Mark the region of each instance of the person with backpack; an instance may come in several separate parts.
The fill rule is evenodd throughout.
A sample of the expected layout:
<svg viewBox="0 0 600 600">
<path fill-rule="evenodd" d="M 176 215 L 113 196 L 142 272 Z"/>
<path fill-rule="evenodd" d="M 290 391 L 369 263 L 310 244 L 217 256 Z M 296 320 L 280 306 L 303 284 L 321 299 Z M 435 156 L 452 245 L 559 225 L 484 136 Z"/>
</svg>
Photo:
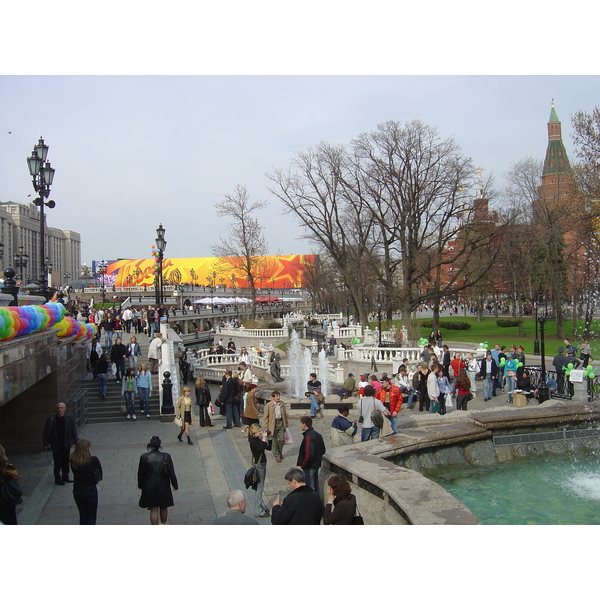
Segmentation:
<svg viewBox="0 0 600 600">
<path fill-rule="evenodd" d="M 389 413 L 381 402 L 375 398 L 375 390 L 372 385 L 367 385 L 364 389 L 364 396 L 358 401 L 359 421 L 362 425 L 361 434 L 361 442 L 367 441 L 373 439 L 378 439 L 383 422 L 382 415 L 389 416 Z"/>
</svg>

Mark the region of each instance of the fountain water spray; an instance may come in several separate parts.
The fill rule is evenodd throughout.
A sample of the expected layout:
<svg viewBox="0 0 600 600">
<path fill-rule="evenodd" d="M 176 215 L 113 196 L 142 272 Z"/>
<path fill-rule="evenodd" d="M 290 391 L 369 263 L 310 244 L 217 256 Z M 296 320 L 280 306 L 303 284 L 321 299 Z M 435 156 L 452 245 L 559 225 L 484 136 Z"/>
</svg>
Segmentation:
<svg viewBox="0 0 600 600">
<path fill-rule="evenodd" d="M 319 352 L 318 359 L 318 378 L 321 383 L 321 391 L 322 395 L 326 397 L 329 393 L 329 363 L 327 359 L 326 353 L 324 349 Z"/>
<path fill-rule="evenodd" d="M 294 330 L 290 336 L 289 357 L 290 373 L 287 380 L 288 384 L 287 391 L 289 395 L 298 398 L 304 398 L 307 390 L 307 384 L 309 376 L 313 369 L 311 354 L 309 349 L 302 346 L 297 332 Z"/>
</svg>

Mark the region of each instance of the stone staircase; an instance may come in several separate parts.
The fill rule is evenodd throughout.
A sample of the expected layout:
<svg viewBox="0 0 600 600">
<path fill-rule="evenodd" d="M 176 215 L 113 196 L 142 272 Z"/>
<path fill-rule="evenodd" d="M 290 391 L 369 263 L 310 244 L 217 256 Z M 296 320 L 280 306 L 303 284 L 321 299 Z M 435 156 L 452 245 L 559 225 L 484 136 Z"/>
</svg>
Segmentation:
<svg viewBox="0 0 600 600">
<path fill-rule="evenodd" d="M 126 420 L 126 415 L 121 412 L 121 382 L 117 383 L 115 377 L 109 370 L 106 399 L 100 398 L 98 382 L 90 372 L 82 385 L 87 395 L 87 403 L 88 423 L 100 423 L 117 422 Z M 135 407 L 137 419 L 147 421 L 160 420 L 158 385 L 159 387 L 158 375 L 152 375 L 152 393 L 150 399 L 150 419 L 139 411 L 139 398 L 136 394 Z M 131 334 L 123 333 L 123 343 L 127 343 L 132 335 L 135 335 L 141 348 L 142 355 L 138 360 L 138 367 L 143 361 L 149 368 L 149 361 L 147 361 L 149 340 L 145 334 Z"/>
</svg>

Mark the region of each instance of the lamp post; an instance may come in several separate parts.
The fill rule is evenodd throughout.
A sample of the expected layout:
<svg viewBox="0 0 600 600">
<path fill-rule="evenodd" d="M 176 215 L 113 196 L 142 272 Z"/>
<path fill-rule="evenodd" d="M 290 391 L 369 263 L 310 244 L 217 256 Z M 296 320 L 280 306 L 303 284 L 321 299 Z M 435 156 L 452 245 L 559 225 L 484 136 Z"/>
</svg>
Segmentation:
<svg viewBox="0 0 600 600">
<path fill-rule="evenodd" d="M 32 183 L 38 197 L 32 202 L 40 208 L 40 236 L 39 279 L 39 294 L 43 296 L 48 300 L 47 271 L 45 262 L 46 258 L 45 254 L 45 224 L 44 207 L 54 208 L 56 203 L 52 200 L 46 201 L 50 193 L 50 188 L 53 182 L 55 169 L 51 167 L 50 162 L 46 162 L 49 147 L 45 143 L 41 137 L 32 152 L 32 154 L 27 160 L 29 171 L 32 178 Z"/>
<path fill-rule="evenodd" d="M 193 268 L 191 269 L 190 270 L 190 275 L 192 282 L 192 289 L 193 291 L 195 286 L 197 279 L 198 281 L 198 276 Z"/>
<path fill-rule="evenodd" d="M 544 336 L 545 330 L 545 314 L 539 317 L 541 345 L 541 379 L 538 388 L 538 403 L 540 404 L 549 399 L 549 389 L 546 381 L 545 358 L 545 340 Z"/>
<path fill-rule="evenodd" d="M 23 246 L 19 246 L 19 252 L 14 254 L 14 258 L 15 268 L 19 270 L 19 280 L 23 283 L 23 270 L 28 266 L 28 260 L 29 256 L 24 251 Z"/>
<path fill-rule="evenodd" d="M 52 277 L 51 277 L 53 269 L 53 265 L 50 261 L 48 257 L 46 257 L 45 262 L 45 271 L 47 278 L 49 288 L 52 288 Z"/>
<path fill-rule="evenodd" d="M 214 313 L 213 295 L 214 293 L 216 281 L 216 275 L 217 275 L 215 271 L 214 270 L 212 274 L 211 287 L 211 312 Z"/>
<path fill-rule="evenodd" d="M 534 351 L 534 355 L 540 355 L 540 347 L 538 337 L 538 304 L 540 303 L 543 296 L 543 292 L 541 284 L 535 296 L 534 306 L 535 316 L 535 322 L 536 326 L 535 330 Z"/>
<path fill-rule="evenodd" d="M 155 275 L 155 300 L 157 308 L 161 303 L 162 305 L 164 300 L 163 281 L 162 264 L 164 256 L 164 252 L 167 243 L 164 237 L 165 231 L 161 223 L 159 226 L 156 231 L 157 237 L 155 241 L 158 254 L 156 258 Z"/>
<path fill-rule="evenodd" d="M 103 260 L 98 262 L 96 268 L 98 273 L 100 277 L 103 308 L 106 301 L 106 290 L 105 277 L 107 270 L 107 262 Z"/>
<path fill-rule="evenodd" d="M 381 324 L 381 296 L 379 292 L 377 296 L 378 318 L 378 328 L 379 336 L 378 345 L 381 346 L 382 339 Z"/>
</svg>

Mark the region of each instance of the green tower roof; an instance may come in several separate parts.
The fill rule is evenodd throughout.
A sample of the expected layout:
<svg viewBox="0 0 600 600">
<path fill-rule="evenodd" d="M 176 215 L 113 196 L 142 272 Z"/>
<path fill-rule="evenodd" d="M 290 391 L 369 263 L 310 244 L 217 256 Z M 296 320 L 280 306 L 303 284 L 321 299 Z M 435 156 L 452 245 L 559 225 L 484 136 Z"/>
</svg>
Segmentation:
<svg viewBox="0 0 600 600">
<path fill-rule="evenodd" d="M 559 120 L 552 100 L 550 119 L 548 124 L 549 136 L 549 140 L 545 158 L 542 176 L 546 175 L 565 174 L 571 173 L 572 169 L 561 137 L 560 120 Z"/>
</svg>

